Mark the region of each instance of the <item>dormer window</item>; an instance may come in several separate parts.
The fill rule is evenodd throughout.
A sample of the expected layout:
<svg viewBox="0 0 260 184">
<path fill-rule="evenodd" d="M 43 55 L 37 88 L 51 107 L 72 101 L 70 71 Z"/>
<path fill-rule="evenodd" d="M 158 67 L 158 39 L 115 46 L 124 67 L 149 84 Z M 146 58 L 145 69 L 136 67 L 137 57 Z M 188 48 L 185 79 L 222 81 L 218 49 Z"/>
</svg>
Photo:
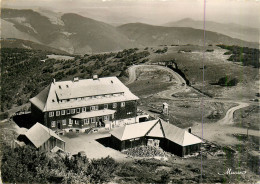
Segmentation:
<svg viewBox="0 0 260 184">
<path fill-rule="evenodd" d="M 59 84 L 59 89 L 63 89 L 62 88 Z"/>
<path fill-rule="evenodd" d="M 55 102 L 54 98 L 53 100 L 52 98 L 52 102 Z"/>
<path fill-rule="evenodd" d="M 113 108 L 116 108 L 117 107 L 117 103 L 113 103 Z"/>
</svg>

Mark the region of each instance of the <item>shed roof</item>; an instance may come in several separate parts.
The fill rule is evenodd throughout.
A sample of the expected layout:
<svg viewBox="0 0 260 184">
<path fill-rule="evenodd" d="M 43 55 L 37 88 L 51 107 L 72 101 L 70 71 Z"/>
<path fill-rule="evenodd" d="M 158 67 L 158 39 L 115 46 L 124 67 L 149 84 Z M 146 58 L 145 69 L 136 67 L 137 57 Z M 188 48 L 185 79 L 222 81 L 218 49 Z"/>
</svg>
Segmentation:
<svg viewBox="0 0 260 184">
<path fill-rule="evenodd" d="M 101 116 L 114 114 L 116 111 L 114 110 L 107 109 L 103 110 L 100 110 L 87 112 L 83 112 L 79 114 L 72 116 L 72 118 L 79 119 L 83 119 L 88 118 Z"/>
<path fill-rule="evenodd" d="M 165 138 L 173 142 L 182 146 L 186 146 L 200 143 L 203 141 L 197 137 L 189 133 L 185 130 L 168 123 L 160 119 L 156 119 L 158 120 L 154 120 L 135 124 L 127 125 L 126 126 L 112 131 L 111 134 L 117 138 L 122 141 L 125 140 L 146 136 L 155 137 Z"/>
<path fill-rule="evenodd" d="M 124 127 L 119 128 L 112 131 L 111 134 L 120 140 L 126 140 L 134 138 L 142 137 L 154 126 L 157 121 L 158 120 L 151 120 L 153 121 L 148 121 L 146 122 L 133 124 L 124 126 Z"/>
<path fill-rule="evenodd" d="M 30 99 L 30 102 L 40 109 L 42 111 L 48 111 L 79 107 L 92 105 L 99 104 L 110 103 L 124 101 L 134 100 L 138 100 L 139 98 L 133 94 L 131 92 L 117 77 L 106 77 L 104 78 L 99 78 L 95 80 L 91 79 L 87 79 L 75 81 L 65 81 L 53 82 L 36 96 Z M 124 93 L 120 96 L 114 96 L 109 98 L 97 99 L 90 99 L 75 101 L 70 100 L 70 102 L 62 103 L 61 100 L 73 99 L 94 96 L 109 94 L 114 94 L 117 93 Z"/>
<path fill-rule="evenodd" d="M 64 142 L 63 140 L 50 129 L 39 123 L 37 123 L 29 129 L 24 135 L 28 138 L 35 147 L 38 148 L 43 144 L 51 137 L 55 137 L 55 138 L 60 140 Z"/>
</svg>

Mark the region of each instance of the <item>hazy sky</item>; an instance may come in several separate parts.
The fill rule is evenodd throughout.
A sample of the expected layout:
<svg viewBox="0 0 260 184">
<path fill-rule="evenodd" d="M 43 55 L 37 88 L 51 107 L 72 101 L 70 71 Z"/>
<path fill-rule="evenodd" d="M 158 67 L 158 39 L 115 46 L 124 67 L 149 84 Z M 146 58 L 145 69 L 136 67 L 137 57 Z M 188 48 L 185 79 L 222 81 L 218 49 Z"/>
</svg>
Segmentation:
<svg viewBox="0 0 260 184">
<path fill-rule="evenodd" d="M 140 22 L 159 25 L 167 22 L 179 20 L 185 18 L 192 18 L 196 20 L 203 20 L 204 0 L 2 0 L 2 7 L 17 8 L 31 8 L 35 9 L 40 8 L 50 9 L 54 11 L 63 12 L 72 12 L 76 13 L 103 21 L 117 23 Z M 206 20 L 210 20 L 225 23 L 235 23 L 260 28 L 260 0 L 206 0 Z"/>
</svg>

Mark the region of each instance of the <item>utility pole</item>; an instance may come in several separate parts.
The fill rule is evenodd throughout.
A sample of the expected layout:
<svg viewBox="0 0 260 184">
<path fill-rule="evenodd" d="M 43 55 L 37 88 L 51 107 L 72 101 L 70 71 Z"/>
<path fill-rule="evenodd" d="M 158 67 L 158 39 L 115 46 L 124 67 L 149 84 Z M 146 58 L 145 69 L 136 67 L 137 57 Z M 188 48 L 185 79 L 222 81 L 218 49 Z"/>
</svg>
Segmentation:
<svg viewBox="0 0 260 184">
<path fill-rule="evenodd" d="M 250 135 L 248 135 L 250 123 L 247 123 L 247 140 L 249 136 Z"/>
</svg>

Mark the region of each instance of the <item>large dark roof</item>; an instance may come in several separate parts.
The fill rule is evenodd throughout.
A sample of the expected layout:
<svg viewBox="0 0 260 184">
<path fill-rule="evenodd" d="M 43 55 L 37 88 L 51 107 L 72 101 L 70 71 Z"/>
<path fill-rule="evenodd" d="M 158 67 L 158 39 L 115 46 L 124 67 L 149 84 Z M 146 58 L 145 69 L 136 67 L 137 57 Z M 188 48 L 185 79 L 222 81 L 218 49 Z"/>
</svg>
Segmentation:
<svg viewBox="0 0 260 184">
<path fill-rule="evenodd" d="M 93 79 L 88 79 L 73 81 L 65 81 L 53 82 L 46 88 L 36 96 L 29 101 L 36 106 L 42 111 L 51 111 L 72 108 L 101 104 L 107 103 L 122 102 L 132 100 L 138 100 L 139 98 L 133 94 L 131 92 L 117 77 L 107 77 L 103 78 L 99 78 L 95 80 Z M 116 95 L 108 97 L 102 97 L 107 94 L 123 94 L 121 95 Z M 90 98 L 94 96 L 98 96 L 101 98 Z M 71 101 L 67 102 L 68 98 Z"/>
</svg>

